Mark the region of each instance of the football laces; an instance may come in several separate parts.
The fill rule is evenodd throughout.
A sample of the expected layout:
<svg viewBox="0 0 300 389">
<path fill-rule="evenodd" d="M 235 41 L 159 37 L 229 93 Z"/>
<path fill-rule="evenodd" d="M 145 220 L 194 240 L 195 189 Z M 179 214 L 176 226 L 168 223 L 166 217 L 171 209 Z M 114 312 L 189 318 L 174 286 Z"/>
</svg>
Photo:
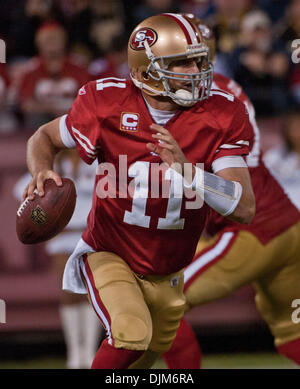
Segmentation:
<svg viewBox="0 0 300 389">
<path fill-rule="evenodd" d="M 27 205 L 29 201 L 29 197 L 26 197 L 26 198 L 20 206 L 17 211 L 17 216 L 19 216 L 20 218 L 21 214 Z M 36 188 L 33 193 L 38 194 L 38 192 Z"/>
<path fill-rule="evenodd" d="M 17 211 L 17 215 L 20 217 L 27 204 L 29 201 L 29 197 L 26 197 L 26 198 L 20 206 Z"/>
</svg>

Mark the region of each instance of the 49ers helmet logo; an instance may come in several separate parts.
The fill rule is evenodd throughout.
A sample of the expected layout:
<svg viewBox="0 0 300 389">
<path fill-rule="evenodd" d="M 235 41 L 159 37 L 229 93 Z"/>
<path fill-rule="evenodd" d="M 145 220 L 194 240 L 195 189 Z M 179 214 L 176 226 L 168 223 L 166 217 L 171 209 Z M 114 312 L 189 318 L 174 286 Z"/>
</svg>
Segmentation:
<svg viewBox="0 0 300 389">
<path fill-rule="evenodd" d="M 153 30 L 149 28 L 142 28 L 138 30 L 137 30 L 133 36 L 132 37 L 130 43 L 131 48 L 135 50 L 143 50 L 144 48 L 144 42 L 147 41 L 149 45 L 150 46 L 151 46 L 156 42 L 157 38 L 157 33 Z"/>
</svg>

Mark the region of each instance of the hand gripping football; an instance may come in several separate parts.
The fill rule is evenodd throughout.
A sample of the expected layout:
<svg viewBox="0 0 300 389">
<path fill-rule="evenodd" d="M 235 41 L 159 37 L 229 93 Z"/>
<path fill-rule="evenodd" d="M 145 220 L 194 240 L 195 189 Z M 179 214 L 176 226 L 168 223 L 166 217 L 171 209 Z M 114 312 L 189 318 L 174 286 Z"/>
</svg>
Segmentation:
<svg viewBox="0 0 300 389">
<path fill-rule="evenodd" d="M 25 244 L 34 244 L 49 240 L 61 232 L 71 219 L 75 208 L 76 200 L 76 190 L 73 181 L 67 178 L 62 178 L 63 185 L 60 187 L 56 185 L 55 181 L 51 179 L 46 180 L 44 184 L 44 196 L 42 197 L 36 194 L 33 200 L 26 199 L 20 206 L 17 212 L 16 227 L 17 234 L 20 241 Z"/>
</svg>

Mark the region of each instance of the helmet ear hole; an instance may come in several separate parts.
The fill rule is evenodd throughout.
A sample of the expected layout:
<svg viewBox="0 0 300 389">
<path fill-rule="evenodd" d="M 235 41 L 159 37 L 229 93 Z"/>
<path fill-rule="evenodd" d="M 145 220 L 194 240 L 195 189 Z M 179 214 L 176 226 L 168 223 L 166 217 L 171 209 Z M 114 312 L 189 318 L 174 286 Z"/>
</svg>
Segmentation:
<svg viewBox="0 0 300 389">
<path fill-rule="evenodd" d="M 143 79 L 147 81 L 149 80 L 149 75 L 145 72 L 143 72 L 142 75 Z"/>
</svg>

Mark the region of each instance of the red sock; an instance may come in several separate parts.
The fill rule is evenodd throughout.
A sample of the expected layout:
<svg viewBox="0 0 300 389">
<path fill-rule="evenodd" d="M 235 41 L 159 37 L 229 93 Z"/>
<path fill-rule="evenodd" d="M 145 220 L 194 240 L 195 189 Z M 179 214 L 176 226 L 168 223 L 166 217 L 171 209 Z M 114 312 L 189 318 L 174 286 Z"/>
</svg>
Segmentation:
<svg viewBox="0 0 300 389">
<path fill-rule="evenodd" d="M 283 355 L 292 360 L 297 364 L 300 365 L 300 338 L 294 340 L 277 347 L 278 352 Z"/>
<path fill-rule="evenodd" d="M 107 339 L 105 339 L 98 350 L 92 364 L 91 369 L 126 369 L 142 355 L 145 351 L 136 350 L 118 349 L 108 344 Z"/>
<path fill-rule="evenodd" d="M 176 337 L 170 349 L 166 352 L 162 356 L 169 369 L 201 369 L 201 350 L 196 337 L 191 326 L 182 318 L 179 327 L 177 331 Z"/>
</svg>

